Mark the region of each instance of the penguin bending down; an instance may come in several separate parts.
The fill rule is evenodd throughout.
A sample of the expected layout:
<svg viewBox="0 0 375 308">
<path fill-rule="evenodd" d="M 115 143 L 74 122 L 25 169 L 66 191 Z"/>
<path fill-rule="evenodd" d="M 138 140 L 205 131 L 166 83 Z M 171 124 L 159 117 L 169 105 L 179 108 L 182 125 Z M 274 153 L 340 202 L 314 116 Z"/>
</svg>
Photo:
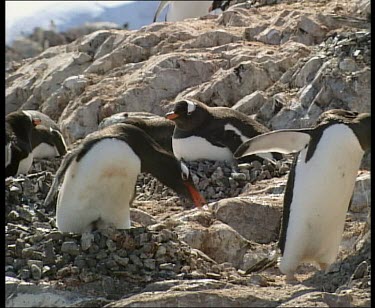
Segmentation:
<svg viewBox="0 0 375 308">
<path fill-rule="evenodd" d="M 127 124 L 114 124 L 91 134 L 75 149 L 66 155 L 56 175 L 45 201 L 45 206 L 50 204 L 61 181 L 63 181 L 57 200 L 56 220 L 58 229 L 63 232 L 70 232 L 81 233 L 89 231 L 95 228 L 103 228 L 112 225 L 120 229 L 130 229 L 130 206 L 135 196 L 135 188 L 137 177 L 140 172 L 148 172 L 179 194 L 189 198 L 199 207 L 206 202 L 195 187 L 188 169 L 184 163 L 179 161 L 170 153 L 166 151 L 147 134 L 138 127 Z"/>
<path fill-rule="evenodd" d="M 172 139 L 173 154 L 179 159 L 183 159 L 189 161 L 204 159 L 210 160 L 229 161 L 233 160 L 233 154 L 242 143 L 253 137 L 269 131 L 265 126 L 242 113 L 233 109 L 225 107 L 209 107 L 202 103 L 191 99 L 185 99 L 175 103 L 173 111 L 166 114 L 166 118 L 175 122 L 175 127 Z M 268 159 L 281 159 L 283 155 L 264 153 L 251 157 L 259 160 Z"/>
<path fill-rule="evenodd" d="M 208 13 L 213 2 L 212 0 L 210 1 L 160 1 L 159 5 L 156 12 L 154 16 L 153 22 L 155 22 L 160 14 L 167 5 L 169 5 L 168 12 L 166 16 L 166 22 L 174 22 L 183 20 L 189 18 L 195 18 L 210 14 Z"/>
<path fill-rule="evenodd" d="M 15 176 L 19 174 L 27 174 L 33 162 L 32 145 L 31 141 L 32 137 L 32 132 L 35 127 L 40 124 L 41 119 L 32 116 L 23 111 L 10 112 L 6 117 L 6 134 L 5 157 L 6 177 L 11 176 Z"/>
<path fill-rule="evenodd" d="M 31 137 L 32 149 L 33 158 L 46 158 L 62 156 L 66 153 L 66 146 L 65 141 L 61 133 L 59 126 L 48 116 L 36 110 L 24 110 L 23 112 L 27 114 L 33 118 L 40 119 L 40 124 L 33 128 Z"/>
<path fill-rule="evenodd" d="M 103 128 L 115 124 L 112 122 L 131 124 L 138 127 L 143 130 L 151 137 L 160 145 L 166 150 L 173 153 L 172 146 L 172 139 L 173 131 L 175 126 L 173 122 L 168 120 L 161 116 L 155 115 L 148 113 L 132 112 L 128 113 L 124 112 L 113 116 L 113 120 L 109 119 L 100 123 L 99 128 Z"/>
<path fill-rule="evenodd" d="M 353 192 L 357 174 L 364 152 L 371 147 L 371 115 L 367 113 L 360 113 L 336 109 L 323 112 L 314 128 L 298 129 L 287 129 L 270 132 L 253 138 L 241 145 L 235 154 L 235 157 L 267 151 L 277 151 L 281 153 L 297 153 L 287 182 L 284 200 L 283 218 L 279 241 L 282 257 L 279 267 L 282 273 L 286 274 L 287 281 L 294 279 L 294 273 L 301 262 L 313 262 L 318 264 L 320 268 L 328 270 L 329 266 L 335 261 L 344 228 L 346 214 Z"/>
</svg>

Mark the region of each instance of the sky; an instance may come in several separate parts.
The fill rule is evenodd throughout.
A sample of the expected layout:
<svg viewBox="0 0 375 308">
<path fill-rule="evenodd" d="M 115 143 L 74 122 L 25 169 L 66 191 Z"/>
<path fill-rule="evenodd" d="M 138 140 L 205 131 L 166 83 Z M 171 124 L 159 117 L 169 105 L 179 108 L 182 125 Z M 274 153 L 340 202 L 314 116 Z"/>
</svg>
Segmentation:
<svg viewBox="0 0 375 308">
<path fill-rule="evenodd" d="M 85 22 L 108 21 L 118 23 L 121 27 L 125 22 L 129 22 L 129 29 L 137 29 L 142 26 L 151 23 L 155 12 L 158 5 L 158 1 L 6 1 L 6 43 L 8 44 L 20 35 L 21 31 L 29 35 L 35 27 L 49 28 L 50 21 L 53 20 L 59 31 L 64 31 L 72 27 L 76 27 Z"/>
</svg>

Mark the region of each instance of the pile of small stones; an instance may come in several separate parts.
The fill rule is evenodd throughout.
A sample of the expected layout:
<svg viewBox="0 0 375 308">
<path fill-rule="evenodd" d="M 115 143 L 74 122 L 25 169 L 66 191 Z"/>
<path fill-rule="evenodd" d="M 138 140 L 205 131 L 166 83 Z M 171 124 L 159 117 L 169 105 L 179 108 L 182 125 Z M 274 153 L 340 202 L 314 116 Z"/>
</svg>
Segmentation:
<svg viewBox="0 0 375 308">
<path fill-rule="evenodd" d="M 162 224 L 153 225 L 148 228 L 138 227 L 127 230 L 109 230 L 80 235 L 62 233 L 57 230 L 55 222 L 55 209 L 43 207 L 43 202 L 62 159 L 51 160 L 41 160 L 34 163 L 30 174 L 6 179 L 6 276 L 14 277 L 27 281 L 45 281 L 64 280 L 66 286 L 95 281 L 111 276 L 138 284 L 165 279 L 189 279 L 204 278 L 233 280 L 241 277 L 231 265 L 223 264 L 219 265 L 179 240 L 176 233 L 170 230 Z M 275 163 L 269 162 L 260 163 L 256 161 L 246 164 L 208 161 L 187 162 L 195 183 L 207 200 L 214 200 L 237 195 L 247 183 L 285 174 L 290 168 L 286 160 Z M 149 174 L 140 174 L 137 184 L 138 200 L 150 199 L 155 200 L 172 197 L 176 194 L 163 185 Z"/>
<path fill-rule="evenodd" d="M 325 42 L 321 43 L 321 47 L 323 47 L 323 51 L 329 56 L 333 55 L 342 59 L 348 57 L 355 59 L 357 61 L 363 61 L 367 65 L 371 65 L 371 32 L 367 31 L 359 31 L 355 32 L 344 32 L 335 34 L 329 37 Z"/>
<path fill-rule="evenodd" d="M 242 193 L 243 189 L 247 183 L 253 184 L 258 181 L 275 177 L 279 177 L 284 175 L 290 170 L 290 161 L 286 159 L 275 162 L 263 160 L 263 164 L 258 161 L 253 161 L 250 163 L 239 164 L 226 162 L 203 160 L 199 161 L 185 162 L 189 168 L 194 182 L 196 186 L 208 202 L 216 201 L 225 198 L 235 197 Z M 165 200 L 176 195 L 172 190 L 161 183 L 151 175 L 143 173 L 139 177 L 137 183 L 137 193 L 136 200 L 142 201 L 149 200 Z"/>
</svg>

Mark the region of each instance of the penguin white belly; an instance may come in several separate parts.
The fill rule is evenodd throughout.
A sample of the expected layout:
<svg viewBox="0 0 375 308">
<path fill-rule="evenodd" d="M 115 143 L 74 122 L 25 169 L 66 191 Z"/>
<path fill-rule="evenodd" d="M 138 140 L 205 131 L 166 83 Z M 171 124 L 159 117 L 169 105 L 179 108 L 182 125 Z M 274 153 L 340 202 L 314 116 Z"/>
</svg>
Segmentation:
<svg viewBox="0 0 375 308">
<path fill-rule="evenodd" d="M 174 22 L 183 20 L 187 18 L 194 18 L 210 14 L 209 13 L 209 8 L 213 1 L 173 1 L 170 5 L 167 15 L 167 22 Z"/>
<path fill-rule="evenodd" d="M 28 172 L 31 167 L 33 160 L 33 154 L 31 153 L 29 153 L 27 157 L 23 159 L 19 162 L 17 171 L 16 175 L 23 174 L 27 174 Z"/>
<path fill-rule="evenodd" d="M 140 172 L 141 166 L 141 162 L 139 158 L 128 144 L 122 141 L 115 139 L 103 139 L 95 144 L 82 158 L 78 163 L 74 160 L 68 168 L 58 197 L 56 217 L 57 227 L 63 232 L 69 232 L 82 233 L 91 230 L 91 224 L 97 220 L 100 224 L 101 229 L 111 224 L 120 229 L 130 229 L 130 211 L 129 204 L 133 196 L 137 177 Z"/>
<path fill-rule="evenodd" d="M 325 130 L 316 148 L 315 152 L 309 161 L 305 164 L 306 148 L 300 152 L 296 166 L 292 201 L 290 205 L 290 211 L 284 253 L 279 266 L 281 271 L 285 274 L 293 274 L 299 264 L 305 261 L 311 261 L 323 265 L 328 266 L 335 261 L 339 248 L 343 232 L 346 214 L 353 191 L 357 174 L 363 153 L 358 140 L 350 128 L 339 123 L 330 127 Z"/>
<path fill-rule="evenodd" d="M 51 145 L 46 143 L 42 143 L 35 147 L 32 152 L 35 159 L 36 158 L 46 158 L 59 156 L 59 154 L 55 146 L 51 146 Z"/>
<path fill-rule="evenodd" d="M 5 147 L 5 167 L 7 167 L 11 162 L 11 156 L 12 158 L 11 151 L 11 143 L 8 143 Z"/>
<path fill-rule="evenodd" d="M 190 161 L 202 159 L 214 160 L 223 161 L 233 161 L 233 153 L 226 147 L 220 147 L 213 145 L 204 138 L 195 136 L 180 139 L 172 138 L 172 146 L 175 157 L 179 159 L 183 158 L 185 160 Z"/>
</svg>

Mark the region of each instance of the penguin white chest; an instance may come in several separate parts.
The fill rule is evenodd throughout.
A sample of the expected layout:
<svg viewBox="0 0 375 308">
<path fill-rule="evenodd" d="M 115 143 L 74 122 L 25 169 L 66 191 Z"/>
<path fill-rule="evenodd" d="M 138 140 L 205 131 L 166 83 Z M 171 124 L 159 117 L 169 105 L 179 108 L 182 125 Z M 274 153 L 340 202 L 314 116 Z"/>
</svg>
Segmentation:
<svg viewBox="0 0 375 308">
<path fill-rule="evenodd" d="M 53 146 L 47 143 L 42 143 L 35 147 L 32 152 L 35 159 L 36 158 L 44 158 L 60 156 L 55 146 Z"/>
<path fill-rule="evenodd" d="M 33 154 L 31 153 L 29 153 L 27 157 L 21 160 L 18 165 L 18 169 L 16 175 L 23 174 L 27 174 L 32 165 L 33 159 Z"/>
<path fill-rule="evenodd" d="M 179 159 L 183 158 L 185 160 L 190 161 L 202 159 L 214 160 L 225 161 L 233 161 L 233 153 L 226 147 L 222 147 L 216 146 L 212 144 L 204 138 L 195 136 L 190 136 L 190 137 L 178 139 L 172 137 L 172 144 L 174 155 Z"/>
<path fill-rule="evenodd" d="M 172 1 L 169 8 L 167 15 L 167 21 L 172 22 L 180 21 L 189 18 L 194 18 L 202 16 L 209 14 L 209 8 L 213 1 Z"/>
<path fill-rule="evenodd" d="M 101 228 L 109 225 L 113 225 L 117 228 L 122 229 L 126 229 L 130 228 L 130 202 L 134 196 L 136 180 L 141 168 L 141 161 L 130 146 L 126 142 L 114 139 L 103 139 L 97 142 L 78 162 L 74 160 L 67 169 L 63 183 L 57 201 L 57 225 L 59 229 L 64 232 L 71 232 L 82 233 L 91 230 L 93 223 L 98 223 L 97 227 Z"/>
<path fill-rule="evenodd" d="M 11 151 L 11 143 L 8 143 L 5 147 L 5 167 L 7 167 L 11 162 L 11 156 L 12 158 Z"/>
<path fill-rule="evenodd" d="M 286 274 L 292 274 L 300 263 L 306 261 L 312 261 L 327 266 L 335 262 L 344 227 L 346 214 L 351 196 L 353 192 L 356 177 L 363 153 L 357 138 L 350 128 L 342 124 L 337 124 L 325 129 L 312 157 L 306 163 L 307 148 L 300 152 L 295 170 L 293 193 L 290 209 L 284 253 L 280 265 L 280 270 Z"/>
</svg>

